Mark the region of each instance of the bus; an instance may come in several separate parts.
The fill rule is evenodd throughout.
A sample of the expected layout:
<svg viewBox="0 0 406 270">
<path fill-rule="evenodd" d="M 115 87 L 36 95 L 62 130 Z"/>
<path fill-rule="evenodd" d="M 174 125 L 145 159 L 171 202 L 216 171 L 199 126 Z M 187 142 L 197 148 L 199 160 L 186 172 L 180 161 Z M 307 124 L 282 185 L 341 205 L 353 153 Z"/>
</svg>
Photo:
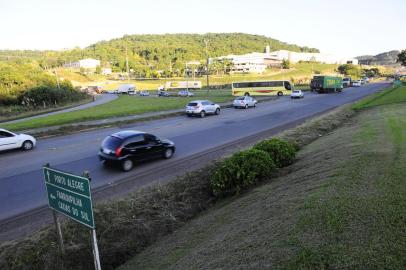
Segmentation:
<svg viewBox="0 0 406 270">
<path fill-rule="evenodd" d="M 276 96 L 290 95 L 294 87 L 292 83 L 288 81 L 254 81 L 250 82 L 232 82 L 232 96 L 267 96 L 278 95 Z"/>
</svg>

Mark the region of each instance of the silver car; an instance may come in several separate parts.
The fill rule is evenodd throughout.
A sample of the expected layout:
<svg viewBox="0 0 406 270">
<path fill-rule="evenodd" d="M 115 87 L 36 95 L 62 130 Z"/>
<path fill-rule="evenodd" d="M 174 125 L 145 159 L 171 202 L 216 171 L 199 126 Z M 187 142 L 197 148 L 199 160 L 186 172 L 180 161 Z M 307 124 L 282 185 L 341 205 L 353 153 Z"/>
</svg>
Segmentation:
<svg viewBox="0 0 406 270">
<path fill-rule="evenodd" d="M 258 101 L 253 98 L 249 96 L 240 96 L 242 97 L 237 97 L 233 102 L 233 107 L 236 108 L 243 108 L 247 109 L 249 107 L 256 107 L 257 102 Z"/>
<path fill-rule="evenodd" d="M 202 118 L 206 116 L 206 114 L 213 114 L 217 115 L 220 114 L 221 109 L 219 105 L 212 102 L 208 100 L 195 100 L 197 101 L 192 101 L 187 104 L 186 109 L 186 113 L 188 117 L 190 117 L 194 115 L 200 116 Z"/>
<path fill-rule="evenodd" d="M 195 94 L 191 92 L 186 90 L 183 90 L 178 92 L 178 96 L 185 97 L 193 97 L 194 95 Z"/>
</svg>

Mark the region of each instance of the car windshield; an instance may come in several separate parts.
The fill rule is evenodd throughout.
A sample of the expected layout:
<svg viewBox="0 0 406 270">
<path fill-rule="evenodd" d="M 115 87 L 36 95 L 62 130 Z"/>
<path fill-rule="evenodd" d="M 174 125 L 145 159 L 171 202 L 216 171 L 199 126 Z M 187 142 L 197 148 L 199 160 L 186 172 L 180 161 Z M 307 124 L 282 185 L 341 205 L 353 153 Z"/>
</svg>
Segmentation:
<svg viewBox="0 0 406 270">
<path fill-rule="evenodd" d="M 246 98 L 244 97 L 240 97 L 236 98 L 236 100 L 244 100 Z"/>
<path fill-rule="evenodd" d="M 188 106 L 197 106 L 198 104 L 199 103 L 191 102 L 193 103 L 189 103 Z"/>
<path fill-rule="evenodd" d="M 296 93 L 300 93 L 300 90 L 295 90 L 292 92 Z"/>
<path fill-rule="evenodd" d="M 121 139 L 114 136 L 108 136 L 102 143 L 102 148 L 113 150 L 117 148 L 122 144 L 122 140 Z"/>
</svg>

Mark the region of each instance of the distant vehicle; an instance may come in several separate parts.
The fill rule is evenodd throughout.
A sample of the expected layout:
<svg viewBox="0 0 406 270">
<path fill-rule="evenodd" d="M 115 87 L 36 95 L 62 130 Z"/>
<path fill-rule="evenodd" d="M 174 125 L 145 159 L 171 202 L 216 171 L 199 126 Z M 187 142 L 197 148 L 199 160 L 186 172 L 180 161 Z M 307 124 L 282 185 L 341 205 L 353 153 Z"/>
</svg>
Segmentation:
<svg viewBox="0 0 406 270">
<path fill-rule="evenodd" d="M 369 78 L 368 77 L 365 77 L 361 79 L 363 80 L 365 84 L 368 83 L 369 83 Z"/>
<path fill-rule="evenodd" d="M 170 95 L 170 93 L 166 91 L 158 91 L 158 96 L 165 97 L 169 97 Z"/>
<path fill-rule="evenodd" d="M 353 81 L 352 82 L 352 86 L 355 87 L 361 87 L 362 84 L 362 80 L 355 80 Z"/>
<path fill-rule="evenodd" d="M 123 84 L 122 86 L 121 84 L 117 90 L 117 93 L 120 94 L 135 94 L 137 93 L 135 85 L 131 84 Z"/>
<path fill-rule="evenodd" d="M 291 95 L 291 99 L 298 98 L 304 98 L 304 95 L 303 91 L 299 90 L 293 90 Z"/>
<path fill-rule="evenodd" d="M 288 81 L 255 81 L 251 82 L 232 82 L 232 96 L 267 96 L 278 95 L 276 96 L 290 95 L 294 87 L 292 83 Z"/>
<path fill-rule="evenodd" d="M 133 169 L 135 162 L 147 160 L 161 157 L 167 159 L 171 158 L 176 150 L 175 145 L 172 141 L 165 139 L 160 139 L 154 135 L 139 131 L 128 130 L 115 133 L 105 138 L 103 141 L 98 155 L 101 162 L 105 163 L 119 164 L 123 171 L 129 171 Z"/>
<path fill-rule="evenodd" d="M 165 90 L 170 90 L 187 89 L 201 89 L 202 85 L 201 81 L 169 81 L 171 82 L 166 82 L 165 86 Z"/>
<path fill-rule="evenodd" d="M 237 97 L 233 102 L 233 107 L 236 108 L 244 108 L 246 109 L 250 107 L 256 107 L 257 101 L 258 100 L 256 100 L 250 96 L 240 96 L 242 97 Z"/>
<path fill-rule="evenodd" d="M 86 92 L 89 94 L 101 94 L 103 92 L 103 88 L 100 86 L 89 86 L 86 88 Z"/>
<path fill-rule="evenodd" d="M 186 109 L 186 113 L 188 117 L 190 117 L 194 115 L 198 115 L 202 118 L 206 116 L 206 114 L 213 114 L 217 115 L 220 114 L 221 109 L 219 105 L 212 102 L 208 100 L 197 100 L 191 102 L 187 104 Z"/>
<path fill-rule="evenodd" d="M 178 96 L 185 97 L 193 97 L 194 95 L 195 94 L 191 92 L 186 90 L 183 90 L 178 92 Z"/>
<path fill-rule="evenodd" d="M 341 92 L 343 87 L 342 77 L 324 76 L 314 76 L 312 80 L 311 81 L 310 86 L 312 91 L 316 91 L 319 93 L 337 92 Z"/>
<path fill-rule="evenodd" d="M 351 77 L 347 77 L 343 78 L 342 82 L 343 88 L 348 87 L 352 86 L 351 85 Z"/>
<path fill-rule="evenodd" d="M 149 91 L 142 91 L 138 94 L 141 96 L 149 96 L 150 95 Z"/>
<path fill-rule="evenodd" d="M 36 143 L 36 139 L 30 135 L 14 133 L 10 131 L 4 129 L 0 129 L 0 151 L 7 150 L 16 149 L 21 148 L 21 149 L 26 151 L 31 150 L 35 147 Z"/>
</svg>

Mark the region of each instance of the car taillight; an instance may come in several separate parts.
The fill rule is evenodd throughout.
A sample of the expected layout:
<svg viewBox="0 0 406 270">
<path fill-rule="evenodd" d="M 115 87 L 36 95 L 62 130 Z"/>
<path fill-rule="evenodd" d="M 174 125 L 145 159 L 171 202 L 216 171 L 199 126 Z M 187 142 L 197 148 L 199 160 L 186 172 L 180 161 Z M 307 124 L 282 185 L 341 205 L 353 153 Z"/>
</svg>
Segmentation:
<svg viewBox="0 0 406 270">
<path fill-rule="evenodd" d="M 121 153 L 123 148 L 121 147 L 117 148 L 115 151 L 115 155 L 118 157 L 120 157 Z"/>
</svg>

